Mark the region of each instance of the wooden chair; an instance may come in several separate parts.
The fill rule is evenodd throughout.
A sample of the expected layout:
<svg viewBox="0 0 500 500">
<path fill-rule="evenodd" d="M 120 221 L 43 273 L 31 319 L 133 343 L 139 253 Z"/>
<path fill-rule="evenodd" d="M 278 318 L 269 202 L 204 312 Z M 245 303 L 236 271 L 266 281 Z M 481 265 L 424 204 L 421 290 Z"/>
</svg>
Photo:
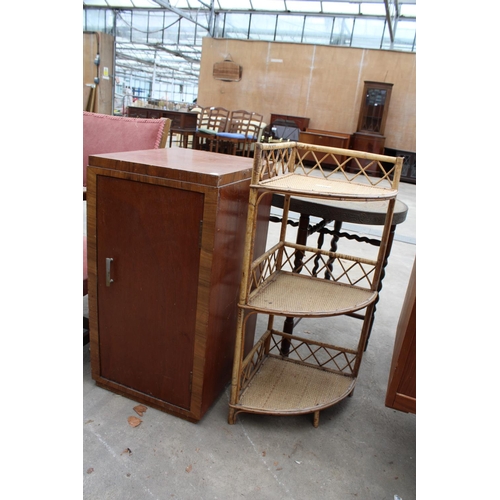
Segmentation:
<svg viewBox="0 0 500 500">
<path fill-rule="evenodd" d="M 216 151 L 224 152 L 235 155 L 240 154 L 243 156 L 250 156 L 250 145 L 259 140 L 259 132 L 261 127 L 263 116 L 256 113 L 243 110 L 237 110 L 232 112 L 230 118 L 228 126 L 226 130 L 216 134 Z"/>
<path fill-rule="evenodd" d="M 250 156 L 250 153 L 253 152 L 253 148 L 255 143 L 259 142 L 262 135 L 263 127 L 264 123 L 263 122 L 263 115 L 253 112 L 252 117 L 249 124 L 247 132 L 247 137 L 245 143 L 245 149 L 246 153 L 245 156 Z"/>
<path fill-rule="evenodd" d="M 83 111 L 83 199 L 86 200 L 86 190 L 87 168 L 90 155 L 127 151 L 154 149 L 166 147 L 171 123 L 171 119 L 150 119 L 121 117 L 94 113 Z M 88 289 L 87 256 L 86 236 L 84 234 L 83 243 L 83 296 L 87 295 Z M 84 337 L 83 341 L 84 345 L 89 342 L 88 329 L 88 318 L 84 317 Z"/>
<path fill-rule="evenodd" d="M 193 140 L 193 149 L 201 149 L 202 139 L 201 135 L 203 134 L 205 130 L 208 130 L 210 107 L 203 107 L 198 109 L 197 123 L 196 128 L 195 134 Z"/>
<path fill-rule="evenodd" d="M 230 113 L 227 109 L 220 107 L 205 107 L 200 111 L 197 129 L 195 137 L 195 148 L 213 151 L 217 133 L 226 130 L 227 124 L 229 120 Z"/>
</svg>

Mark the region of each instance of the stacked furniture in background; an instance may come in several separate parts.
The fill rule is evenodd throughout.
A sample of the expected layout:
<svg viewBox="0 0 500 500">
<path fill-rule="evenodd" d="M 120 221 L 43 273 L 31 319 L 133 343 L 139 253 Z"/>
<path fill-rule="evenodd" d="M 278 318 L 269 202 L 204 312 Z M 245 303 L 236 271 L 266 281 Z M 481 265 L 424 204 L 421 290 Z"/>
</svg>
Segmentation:
<svg viewBox="0 0 500 500">
<path fill-rule="evenodd" d="M 194 145 L 194 149 L 201 149 L 213 152 L 219 152 L 233 155 L 250 156 L 253 144 L 259 140 L 262 126 L 262 122 L 263 116 L 254 112 L 243 110 L 230 111 L 224 108 L 218 107 L 208 107 L 202 108 L 198 116 L 198 123 Z"/>
<path fill-rule="evenodd" d="M 197 121 L 197 113 L 195 109 L 190 111 L 170 110 L 151 107 L 129 106 L 127 109 L 127 116 L 138 118 L 166 118 L 171 120 L 170 135 L 170 147 L 172 146 L 173 136 L 178 136 L 178 144 L 182 147 L 188 147 L 190 137 L 194 137 L 196 131 Z"/>
<path fill-rule="evenodd" d="M 232 111 L 225 131 L 216 133 L 216 151 L 234 155 L 238 154 L 242 156 L 250 156 L 251 145 L 259 140 L 259 134 L 262 124 L 263 115 L 244 110 Z"/>
</svg>

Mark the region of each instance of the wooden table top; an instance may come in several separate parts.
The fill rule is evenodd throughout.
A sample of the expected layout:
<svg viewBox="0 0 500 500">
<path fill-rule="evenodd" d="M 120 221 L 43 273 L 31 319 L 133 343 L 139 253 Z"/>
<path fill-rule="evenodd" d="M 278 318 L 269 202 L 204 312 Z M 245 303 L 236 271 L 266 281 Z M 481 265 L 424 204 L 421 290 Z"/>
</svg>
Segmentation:
<svg viewBox="0 0 500 500">
<path fill-rule="evenodd" d="M 373 201 L 369 202 L 343 201 L 335 201 L 313 198 L 297 198 L 291 197 L 290 210 L 297 213 L 306 214 L 328 220 L 337 220 L 350 223 L 374 225 L 384 225 L 388 201 Z M 393 225 L 401 224 L 406 218 L 408 210 L 408 206 L 400 200 L 396 200 L 393 219 Z M 284 196 L 279 194 L 274 194 L 272 200 L 272 205 L 279 208 L 283 208 Z"/>
</svg>

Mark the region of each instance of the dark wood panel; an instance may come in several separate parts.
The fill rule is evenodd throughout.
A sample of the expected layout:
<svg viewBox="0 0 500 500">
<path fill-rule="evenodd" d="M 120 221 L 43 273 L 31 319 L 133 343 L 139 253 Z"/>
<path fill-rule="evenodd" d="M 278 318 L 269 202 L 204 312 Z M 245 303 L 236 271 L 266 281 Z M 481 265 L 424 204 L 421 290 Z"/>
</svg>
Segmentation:
<svg viewBox="0 0 500 500">
<path fill-rule="evenodd" d="M 197 113 L 195 112 L 178 111 L 170 110 L 165 110 L 157 108 L 148 108 L 133 106 L 129 106 L 127 109 L 127 115 L 130 117 L 153 118 L 169 118 L 172 120 L 171 129 L 195 129 L 197 124 Z"/>
<path fill-rule="evenodd" d="M 380 135 L 364 133 L 357 132 L 352 135 L 351 144 L 351 148 L 355 150 L 364 151 L 377 154 L 384 154 L 385 137 Z"/>
<path fill-rule="evenodd" d="M 402 171 L 401 174 L 401 181 L 409 183 L 416 184 L 416 152 L 407 151 L 394 148 L 390 148 L 386 146 L 384 149 L 384 154 L 388 156 L 401 156 L 404 158 Z"/>
<path fill-rule="evenodd" d="M 407 412 L 416 413 L 416 261 L 414 263 L 397 328 L 389 379 L 385 402 L 386 406 L 402 411 Z"/>
<path fill-rule="evenodd" d="M 100 176 L 97 183 L 97 235 L 99 338 L 101 373 L 102 377 L 187 409 L 190 405 L 190 384 L 192 368 L 198 281 L 199 247 L 199 227 L 203 212 L 203 194 L 110 177 Z M 111 269 L 112 284 L 107 287 L 105 258 L 113 258 Z"/>
<path fill-rule="evenodd" d="M 356 132 L 352 135 L 351 142 L 351 149 L 361 151 L 378 154 L 384 154 L 385 136 L 360 132 Z M 379 174 L 376 166 L 368 167 L 367 171 L 375 175 Z M 370 164 L 369 160 L 357 160 L 364 166 Z M 357 170 L 357 166 L 353 168 Z"/>
<path fill-rule="evenodd" d="M 307 129 L 305 132 L 301 131 L 299 135 L 299 141 L 308 144 L 313 144 L 330 147 L 334 147 L 348 149 L 351 135 L 347 134 L 313 129 Z M 322 165 L 329 165 L 333 167 L 337 166 L 336 162 L 332 159 L 326 158 L 322 163 Z M 304 159 L 313 161 L 314 159 L 312 153 L 307 153 Z M 341 163 L 346 160 L 344 156 L 338 156 L 338 161 Z"/>
</svg>

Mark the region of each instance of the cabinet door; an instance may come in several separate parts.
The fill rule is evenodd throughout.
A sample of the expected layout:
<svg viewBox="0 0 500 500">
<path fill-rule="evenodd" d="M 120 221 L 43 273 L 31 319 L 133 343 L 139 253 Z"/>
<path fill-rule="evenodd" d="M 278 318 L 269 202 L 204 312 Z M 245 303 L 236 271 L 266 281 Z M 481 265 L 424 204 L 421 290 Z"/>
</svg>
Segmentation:
<svg viewBox="0 0 500 500">
<path fill-rule="evenodd" d="M 357 132 L 361 131 L 374 134 L 384 135 L 385 128 L 390 100 L 393 84 L 389 83 L 375 82 L 365 81 L 364 92 L 364 98 L 361 103 L 361 107 L 358 122 L 358 127 Z"/>
<path fill-rule="evenodd" d="M 190 386 L 193 363 L 200 248 L 200 223 L 202 219 L 204 196 L 200 193 L 100 175 L 97 180 L 97 261 L 99 344 L 101 376 L 164 401 L 186 409 L 190 407 Z M 108 263 L 110 281 L 106 284 Z"/>
</svg>

